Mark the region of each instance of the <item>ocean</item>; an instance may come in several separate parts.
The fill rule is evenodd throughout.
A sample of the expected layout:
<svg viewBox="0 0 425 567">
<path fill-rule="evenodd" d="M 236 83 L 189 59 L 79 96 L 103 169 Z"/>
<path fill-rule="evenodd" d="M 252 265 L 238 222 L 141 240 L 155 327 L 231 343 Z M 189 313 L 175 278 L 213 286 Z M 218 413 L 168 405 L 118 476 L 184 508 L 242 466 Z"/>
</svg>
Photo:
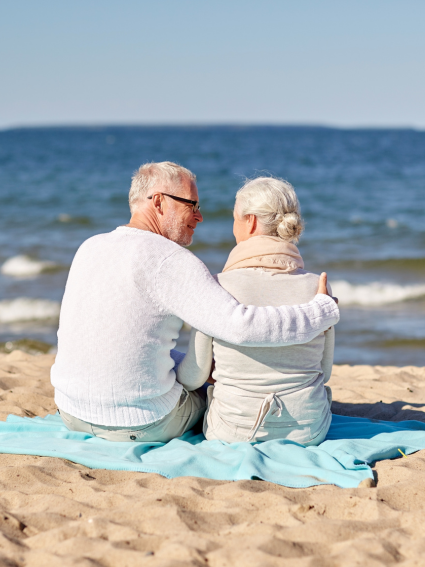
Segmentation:
<svg viewBox="0 0 425 567">
<path fill-rule="evenodd" d="M 206 126 L 202 127 L 103 127 L 11 129 L 0 133 L 0 351 L 7 352 L 20 346 L 30 352 L 54 352 L 59 311 L 69 267 L 79 245 L 92 235 L 110 231 L 130 220 L 127 199 L 132 172 L 145 162 L 171 160 L 196 172 L 204 222 L 197 227 L 191 250 L 205 262 L 212 273 L 220 272 L 234 243 L 232 231 L 232 212 L 235 194 L 246 178 L 271 174 L 290 181 L 298 193 L 306 228 L 299 245 L 307 269 L 316 272 L 327 271 L 334 293 L 340 300 L 341 320 L 336 329 L 335 363 L 425 366 L 425 132 L 412 130 L 337 129 L 313 127 Z M 185 330 L 177 346 L 185 350 L 188 334 Z"/>
</svg>

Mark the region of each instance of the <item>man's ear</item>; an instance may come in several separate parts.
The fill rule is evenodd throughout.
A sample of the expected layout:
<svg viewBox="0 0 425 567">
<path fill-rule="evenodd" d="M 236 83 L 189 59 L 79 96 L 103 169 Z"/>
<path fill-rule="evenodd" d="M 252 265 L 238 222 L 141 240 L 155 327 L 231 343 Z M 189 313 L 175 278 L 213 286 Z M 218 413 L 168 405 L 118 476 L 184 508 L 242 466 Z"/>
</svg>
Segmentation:
<svg viewBox="0 0 425 567">
<path fill-rule="evenodd" d="M 154 194 L 152 198 L 152 203 L 156 211 L 157 212 L 162 215 L 163 213 L 163 209 L 162 205 L 163 201 L 163 198 L 161 194 L 157 193 L 158 194 Z"/>
</svg>

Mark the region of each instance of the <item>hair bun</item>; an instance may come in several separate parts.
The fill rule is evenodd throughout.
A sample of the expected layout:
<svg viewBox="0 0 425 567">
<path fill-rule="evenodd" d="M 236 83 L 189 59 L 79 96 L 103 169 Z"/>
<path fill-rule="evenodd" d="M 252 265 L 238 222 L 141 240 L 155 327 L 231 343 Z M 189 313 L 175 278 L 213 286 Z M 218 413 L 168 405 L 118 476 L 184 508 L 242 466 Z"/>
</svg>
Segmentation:
<svg viewBox="0 0 425 567">
<path fill-rule="evenodd" d="M 276 222 L 281 222 L 286 219 L 288 219 L 294 215 L 295 215 L 297 219 L 299 216 L 297 212 L 295 211 L 289 211 L 291 212 L 280 213 L 276 213 L 275 218 Z"/>
<path fill-rule="evenodd" d="M 297 211 L 291 211 L 282 214 L 278 213 L 276 217 L 277 224 L 276 229 L 278 236 L 284 239 L 297 242 L 302 232 L 303 228 L 303 224 L 299 214 Z"/>
</svg>

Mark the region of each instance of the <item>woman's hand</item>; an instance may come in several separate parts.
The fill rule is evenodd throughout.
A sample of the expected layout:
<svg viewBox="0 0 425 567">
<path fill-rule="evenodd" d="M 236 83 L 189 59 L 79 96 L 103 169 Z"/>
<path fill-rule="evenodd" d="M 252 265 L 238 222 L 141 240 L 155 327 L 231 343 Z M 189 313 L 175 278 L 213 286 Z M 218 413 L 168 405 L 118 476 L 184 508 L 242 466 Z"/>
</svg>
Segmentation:
<svg viewBox="0 0 425 567">
<path fill-rule="evenodd" d="M 318 290 L 317 289 L 317 294 L 324 294 L 329 296 L 338 304 L 338 298 L 330 296 L 328 292 L 327 287 L 327 275 L 324 271 L 320 276 Z"/>
</svg>

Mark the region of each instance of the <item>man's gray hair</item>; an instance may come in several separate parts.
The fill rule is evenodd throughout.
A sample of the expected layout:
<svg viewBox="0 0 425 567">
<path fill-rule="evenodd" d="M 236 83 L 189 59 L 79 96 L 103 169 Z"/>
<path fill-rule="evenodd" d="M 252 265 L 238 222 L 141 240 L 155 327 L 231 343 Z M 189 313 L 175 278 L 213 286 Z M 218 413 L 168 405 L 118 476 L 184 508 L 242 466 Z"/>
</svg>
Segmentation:
<svg viewBox="0 0 425 567">
<path fill-rule="evenodd" d="M 147 163 L 141 166 L 133 175 L 129 195 L 129 204 L 131 213 L 135 210 L 137 202 L 148 196 L 153 188 L 157 187 L 168 193 L 175 194 L 186 178 L 192 182 L 196 182 L 196 176 L 189 170 L 179 165 L 172 162 L 160 162 L 158 163 Z"/>
<path fill-rule="evenodd" d="M 252 180 L 248 180 L 242 188 L 237 192 L 236 197 L 235 211 L 240 219 L 248 215 L 255 215 L 264 233 L 271 236 L 277 236 L 286 241 L 297 243 L 304 227 L 299 202 L 294 189 L 290 183 L 281 179 L 270 177 L 259 177 Z"/>
</svg>

